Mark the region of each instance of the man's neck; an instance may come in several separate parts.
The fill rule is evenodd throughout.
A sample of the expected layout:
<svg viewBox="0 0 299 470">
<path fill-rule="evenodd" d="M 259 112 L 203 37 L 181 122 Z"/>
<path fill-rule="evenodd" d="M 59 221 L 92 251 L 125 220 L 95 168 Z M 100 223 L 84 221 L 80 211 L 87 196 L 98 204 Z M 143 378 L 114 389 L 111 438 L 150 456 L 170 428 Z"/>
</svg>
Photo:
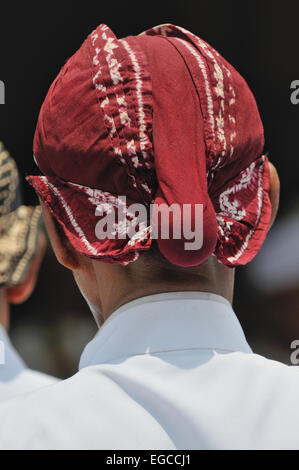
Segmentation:
<svg viewBox="0 0 299 470">
<path fill-rule="evenodd" d="M 99 319 L 99 324 L 101 324 L 116 310 L 125 304 L 134 300 L 150 295 L 174 292 L 205 292 L 220 295 L 232 303 L 233 297 L 234 275 L 234 270 L 226 267 L 217 263 L 213 259 L 205 266 L 201 266 L 197 273 L 190 271 L 184 270 L 167 274 L 163 274 L 152 271 L 145 271 L 132 264 L 132 270 L 131 272 L 119 266 L 111 265 L 102 263 L 95 267 L 101 301 L 101 311 L 103 319 Z"/>
<path fill-rule="evenodd" d="M 7 330 L 9 326 L 9 305 L 6 297 L 4 288 L 1 288 L 0 291 L 0 324 Z"/>
</svg>

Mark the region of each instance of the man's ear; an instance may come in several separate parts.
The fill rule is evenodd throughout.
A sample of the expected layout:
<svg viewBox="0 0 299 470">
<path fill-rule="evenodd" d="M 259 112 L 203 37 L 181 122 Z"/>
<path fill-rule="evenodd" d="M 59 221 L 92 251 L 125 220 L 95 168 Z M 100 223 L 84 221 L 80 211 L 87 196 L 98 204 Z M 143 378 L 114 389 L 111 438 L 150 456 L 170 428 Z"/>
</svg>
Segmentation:
<svg viewBox="0 0 299 470">
<path fill-rule="evenodd" d="M 56 221 L 42 200 L 40 198 L 40 202 L 43 210 L 43 215 L 45 224 L 50 241 L 54 252 L 59 263 L 71 270 L 75 270 L 79 264 L 78 256 L 76 252 L 71 245 L 64 233 L 62 229 Z"/>
<path fill-rule="evenodd" d="M 270 228 L 274 222 L 276 218 L 279 206 L 280 194 L 280 182 L 279 177 L 277 171 L 275 167 L 272 163 L 269 162 L 270 176 L 270 192 L 269 194 L 272 206 L 272 211 Z"/>
<path fill-rule="evenodd" d="M 15 304 L 19 304 L 25 302 L 30 296 L 34 290 L 40 266 L 45 252 L 46 246 L 46 239 L 45 234 L 41 233 L 38 240 L 38 248 L 37 253 L 35 257 L 32 262 L 25 279 L 21 284 L 14 286 L 9 286 L 4 288 L 6 298 L 9 303 Z"/>
</svg>

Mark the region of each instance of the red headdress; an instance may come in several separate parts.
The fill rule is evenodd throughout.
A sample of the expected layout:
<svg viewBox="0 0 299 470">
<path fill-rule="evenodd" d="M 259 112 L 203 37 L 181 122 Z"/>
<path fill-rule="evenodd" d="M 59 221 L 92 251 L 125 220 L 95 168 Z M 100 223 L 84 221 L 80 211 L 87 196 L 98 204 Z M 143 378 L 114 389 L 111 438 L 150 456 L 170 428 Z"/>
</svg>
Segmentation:
<svg viewBox="0 0 299 470">
<path fill-rule="evenodd" d="M 111 211 L 124 213 L 127 221 L 134 219 L 134 214 L 130 213 L 130 204 L 141 203 L 148 207 L 153 203 L 153 216 L 161 204 L 191 205 L 191 217 L 196 217 L 194 207 L 201 203 L 203 208 L 203 246 L 196 250 L 185 250 L 185 237 L 157 240 L 160 251 L 173 264 L 191 266 L 200 264 L 213 254 L 225 265 L 234 266 L 247 263 L 256 255 L 264 240 L 270 223 L 271 207 L 269 196 L 269 169 L 267 157 L 262 156 L 264 143 L 263 128 L 254 98 L 245 81 L 234 68 L 209 45 L 200 38 L 180 27 L 172 25 L 157 26 L 138 36 L 131 36 L 118 40 L 106 25 L 100 25 L 86 40 L 73 57 L 68 60 L 52 85 L 41 109 L 34 142 L 34 152 L 37 163 L 44 176 L 30 176 L 28 179 L 62 227 L 74 248 L 87 256 L 105 261 L 125 264 L 136 259 L 142 250 L 148 250 L 152 242 L 153 229 L 150 216 L 141 223 L 138 232 L 133 237 L 123 236 L 124 224 L 116 223 L 114 237 L 98 238 L 95 229 L 97 222 Z M 119 204 L 118 196 L 127 196 L 123 205 Z M 173 226 L 180 223 L 174 216 L 170 221 Z"/>
</svg>

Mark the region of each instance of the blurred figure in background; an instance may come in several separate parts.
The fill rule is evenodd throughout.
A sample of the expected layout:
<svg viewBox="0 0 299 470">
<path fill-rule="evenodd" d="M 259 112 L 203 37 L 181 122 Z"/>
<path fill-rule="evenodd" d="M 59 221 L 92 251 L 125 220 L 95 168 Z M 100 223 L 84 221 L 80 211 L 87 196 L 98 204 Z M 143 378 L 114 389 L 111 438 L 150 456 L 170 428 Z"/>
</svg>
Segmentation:
<svg viewBox="0 0 299 470">
<path fill-rule="evenodd" d="M 266 241 L 262 250 L 248 268 L 248 281 L 256 293 L 255 299 L 251 300 L 250 308 L 254 308 L 259 318 L 259 324 L 256 333 L 255 345 L 262 353 L 266 353 L 265 342 L 268 346 L 267 354 L 271 353 L 272 357 L 290 364 L 292 350 L 291 345 L 293 341 L 299 340 L 299 224 L 299 213 L 298 204 L 295 203 L 285 216 L 277 222 Z"/>
<path fill-rule="evenodd" d="M 34 290 L 39 268 L 43 258 L 46 245 L 46 238 L 42 228 L 42 220 L 41 207 L 27 207 L 21 204 L 21 198 L 18 171 L 14 160 L 4 148 L 0 141 L 0 339 L 2 346 L 1 350 L 4 355 L 0 364 L 0 401 L 5 400 L 48 384 L 53 383 L 55 379 L 35 371 L 28 370 L 23 361 L 13 347 L 7 335 L 10 317 L 10 304 L 19 304 L 25 302 Z"/>
</svg>

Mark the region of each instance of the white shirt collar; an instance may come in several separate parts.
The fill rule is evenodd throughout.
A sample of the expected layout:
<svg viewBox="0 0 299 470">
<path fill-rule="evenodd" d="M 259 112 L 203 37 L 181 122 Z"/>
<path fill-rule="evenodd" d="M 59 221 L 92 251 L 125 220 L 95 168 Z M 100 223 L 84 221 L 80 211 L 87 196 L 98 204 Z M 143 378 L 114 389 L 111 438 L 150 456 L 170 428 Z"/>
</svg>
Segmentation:
<svg viewBox="0 0 299 470">
<path fill-rule="evenodd" d="M 229 302 L 221 296 L 215 294 L 202 292 L 172 292 L 143 297 L 125 304 L 110 315 L 92 341 L 86 346 L 81 357 L 79 368 L 110 362 L 136 355 L 153 354 L 161 352 L 194 349 L 214 349 L 226 351 L 240 351 L 248 353 L 252 352 L 247 342 L 240 324 Z"/>
</svg>

